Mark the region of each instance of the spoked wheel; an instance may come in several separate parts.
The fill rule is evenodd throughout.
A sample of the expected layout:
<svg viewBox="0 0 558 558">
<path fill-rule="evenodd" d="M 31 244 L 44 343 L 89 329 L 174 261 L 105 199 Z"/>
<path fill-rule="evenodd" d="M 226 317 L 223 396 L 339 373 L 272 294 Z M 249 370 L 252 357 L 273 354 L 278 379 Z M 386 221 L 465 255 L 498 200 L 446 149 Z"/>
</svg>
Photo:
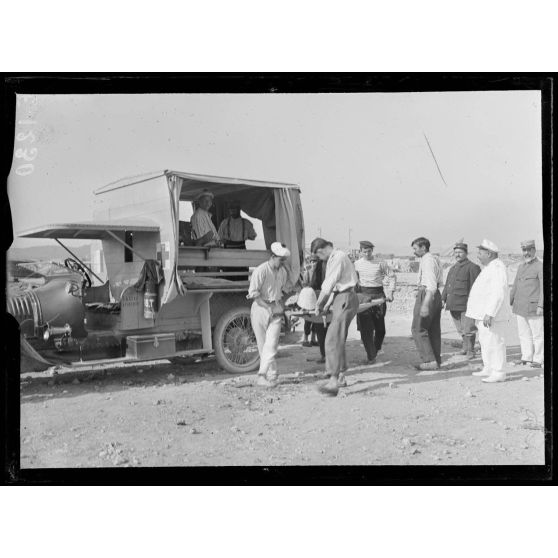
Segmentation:
<svg viewBox="0 0 558 558">
<path fill-rule="evenodd" d="M 216 325 L 214 332 L 214 348 L 217 361 L 221 368 L 229 372 L 239 374 L 254 371 L 259 367 L 259 356 L 256 339 L 251 323 L 249 307 L 238 307 L 230 310 L 221 317 Z"/>
</svg>

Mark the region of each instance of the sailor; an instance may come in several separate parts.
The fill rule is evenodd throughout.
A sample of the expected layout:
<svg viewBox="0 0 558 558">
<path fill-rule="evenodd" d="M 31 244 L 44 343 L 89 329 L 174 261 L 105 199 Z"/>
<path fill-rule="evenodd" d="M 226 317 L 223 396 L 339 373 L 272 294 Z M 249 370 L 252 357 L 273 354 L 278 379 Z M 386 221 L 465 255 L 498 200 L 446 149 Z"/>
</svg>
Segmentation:
<svg viewBox="0 0 558 558">
<path fill-rule="evenodd" d="M 512 311 L 516 316 L 521 348 L 521 359 L 513 364 L 523 365 L 528 364 L 534 368 L 542 368 L 544 361 L 544 334 L 543 311 L 543 266 L 542 261 L 536 257 L 536 248 L 534 240 L 528 240 L 521 243 L 524 262 L 519 266 L 510 295 L 510 300 L 512 307 Z"/>
<path fill-rule="evenodd" d="M 385 316 L 387 309 L 386 301 L 392 302 L 396 284 L 396 277 L 392 269 L 384 262 L 375 261 L 373 256 L 374 244 L 368 241 L 360 241 L 360 251 L 361 257 L 355 262 L 354 266 L 358 276 L 358 297 L 360 303 L 366 303 L 372 300 L 383 298 L 385 300 L 381 305 L 375 306 L 357 315 L 357 326 L 360 332 L 361 338 L 367 354 L 368 364 L 374 364 L 377 354 L 381 352 L 382 344 L 386 333 L 385 324 Z M 384 282 L 388 282 L 387 295 L 384 291 Z"/>
<path fill-rule="evenodd" d="M 482 370 L 473 372 L 473 376 L 483 376 L 482 381 L 489 383 L 506 381 L 506 349 L 505 332 L 511 313 L 509 303 L 509 292 L 506 266 L 498 256 L 498 246 L 485 238 L 478 247 L 478 257 L 483 268 L 474 283 L 469 294 L 466 312 L 467 316 L 474 319 L 477 328 L 483 363 Z"/>
<path fill-rule="evenodd" d="M 442 300 L 446 310 L 449 310 L 458 333 L 462 338 L 462 355 L 466 355 L 466 359 L 473 359 L 475 355 L 474 348 L 475 344 L 476 328 L 474 320 L 466 316 L 467 301 L 473 284 L 480 273 L 480 267 L 468 259 L 468 245 L 462 242 L 454 244 L 454 256 L 457 262 L 449 269 L 442 295 Z"/>
<path fill-rule="evenodd" d="M 332 243 L 322 238 L 317 238 L 312 243 L 312 251 L 323 261 L 327 261 L 325 277 L 321 286 L 321 291 L 317 301 L 316 314 L 320 313 L 333 295 L 333 301 L 331 305 L 332 317 L 326 335 L 325 342 L 326 374 L 330 376 L 328 382 L 320 386 L 320 390 L 323 394 L 334 396 L 338 394 L 339 388 L 346 385 L 344 378 L 341 374 L 346 362 L 345 345 L 350 324 L 357 313 L 359 303 L 355 290 L 358 280 L 357 274 L 351 261 L 343 251 L 333 248 Z"/>
<path fill-rule="evenodd" d="M 196 245 L 205 246 L 216 246 L 219 242 L 219 236 L 212 220 L 212 216 L 209 210 L 212 206 L 214 197 L 212 193 L 208 191 L 203 191 L 197 196 L 195 200 L 197 207 L 191 218 L 191 235 Z"/>
<path fill-rule="evenodd" d="M 251 222 L 240 215 L 241 206 L 239 200 L 234 200 L 229 205 L 229 216 L 222 221 L 218 231 L 219 237 L 223 243 L 225 248 L 229 248 L 246 249 L 246 240 L 255 240 L 257 235 Z"/>
<path fill-rule="evenodd" d="M 422 362 L 414 366 L 419 371 L 428 370 L 436 370 L 440 368 L 441 362 L 441 318 L 442 302 L 439 287 L 443 282 L 443 270 L 439 258 L 430 253 L 430 241 L 424 237 L 419 237 L 412 241 L 411 246 L 416 257 L 420 258 L 418 277 L 417 294 L 413 313 L 412 334 Z"/>
<path fill-rule="evenodd" d="M 276 358 L 284 312 L 283 300 L 284 294 L 293 290 L 293 286 L 289 280 L 286 264 L 291 254 L 288 248 L 280 242 L 273 242 L 271 246 L 270 258 L 255 269 L 252 274 L 247 298 L 253 300 L 251 308 L 251 320 L 257 343 L 260 359 L 257 384 L 264 387 L 275 387 L 278 377 Z"/>
</svg>

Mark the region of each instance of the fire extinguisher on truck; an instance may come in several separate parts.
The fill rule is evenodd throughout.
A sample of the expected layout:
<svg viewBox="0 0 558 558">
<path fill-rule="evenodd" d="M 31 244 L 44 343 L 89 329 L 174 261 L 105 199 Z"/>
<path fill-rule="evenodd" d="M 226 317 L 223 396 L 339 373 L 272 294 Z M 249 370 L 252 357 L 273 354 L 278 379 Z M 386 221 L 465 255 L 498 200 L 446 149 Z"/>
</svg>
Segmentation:
<svg viewBox="0 0 558 558">
<path fill-rule="evenodd" d="M 134 287 L 137 291 L 143 291 L 144 297 L 144 305 L 143 313 L 145 319 L 154 320 L 159 309 L 159 286 L 163 278 L 160 263 L 155 260 L 146 260 L 143 267 L 139 278 Z"/>
<path fill-rule="evenodd" d="M 155 281 L 149 280 L 145 281 L 144 296 L 144 319 L 155 319 L 155 316 L 158 310 L 158 286 Z"/>
</svg>

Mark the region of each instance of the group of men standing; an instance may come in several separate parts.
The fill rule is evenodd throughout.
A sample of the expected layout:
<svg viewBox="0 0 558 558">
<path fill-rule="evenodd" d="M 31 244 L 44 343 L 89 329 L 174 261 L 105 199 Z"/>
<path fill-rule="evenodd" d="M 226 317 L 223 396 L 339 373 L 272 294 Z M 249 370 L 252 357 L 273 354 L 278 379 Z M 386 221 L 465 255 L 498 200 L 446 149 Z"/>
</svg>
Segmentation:
<svg viewBox="0 0 558 558">
<path fill-rule="evenodd" d="M 412 333 L 422 361 L 415 367 L 419 370 L 435 370 L 441 367 L 441 347 L 440 318 L 443 305 L 450 311 L 457 330 L 463 341 L 462 352 L 469 360 L 475 357 L 475 337 L 477 333 L 484 367 L 472 375 L 483 377 L 482 382 L 492 383 L 506 381 L 506 332 L 512 311 L 516 316 L 521 348 L 521 359 L 514 363 L 541 369 L 544 361 L 543 282 L 542 263 L 536 256 L 535 241 L 529 240 L 521 243 L 524 261 L 519 267 L 510 294 L 506 266 L 499 257 L 499 250 L 496 244 L 485 238 L 478 247 L 478 256 L 482 269 L 468 259 L 468 246 L 463 243 L 456 244 L 454 248 L 456 263 L 449 271 L 442 294 L 438 291 L 443 280 L 442 267 L 439 259 L 429 254 L 430 242 L 422 237 L 413 241 L 412 246 L 420 261 L 417 296 L 413 317 Z"/>
<path fill-rule="evenodd" d="M 454 246 L 455 263 L 449 271 L 444 285 L 443 270 L 440 258 L 430 253 L 430 240 L 420 236 L 411 243 L 414 254 L 420 259 L 416 296 L 411 330 L 421 361 L 414 366 L 419 371 L 441 369 L 441 313 L 444 308 L 450 312 L 456 328 L 462 339 L 462 353 L 467 360 L 475 358 L 475 341 L 478 336 L 484 368 L 472 374 L 489 383 L 504 381 L 506 358 L 505 330 L 512 311 L 516 316 L 523 355 L 517 363 L 539 368 L 543 366 L 544 351 L 542 262 L 537 258 L 534 241 L 521 242 L 524 260 L 519 268 L 510 295 L 506 267 L 498 255 L 498 247 L 486 238 L 478 247 L 478 256 L 483 269 L 468 259 L 468 245 L 462 242 Z M 358 312 L 357 324 L 366 353 L 368 365 L 374 363 L 385 336 L 386 301 L 392 302 L 397 281 L 394 272 L 383 262 L 376 262 L 373 257 L 374 244 L 366 240 L 360 243 L 361 257 L 353 264 L 345 252 L 334 248 L 332 243 L 322 238 L 315 238 L 311 245 L 311 254 L 314 264 L 304 281 L 318 292 L 315 315 L 323 315 L 324 310 L 331 310 L 331 321 L 317 332 L 328 381 L 318 387 L 326 395 L 337 395 L 339 388 L 346 384 L 343 372 L 347 369 L 345 347 L 349 327 Z M 268 387 L 274 386 L 277 380 L 276 356 L 286 293 L 292 292 L 296 286 L 290 283 L 284 266 L 291 254 L 284 244 L 277 242 L 271 245 L 270 259 L 256 268 L 251 278 L 248 298 L 253 300 L 251 317 L 261 358 L 257 384 Z M 383 300 L 358 314 L 359 303 L 366 304 L 379 299 Z"/>
</svg>

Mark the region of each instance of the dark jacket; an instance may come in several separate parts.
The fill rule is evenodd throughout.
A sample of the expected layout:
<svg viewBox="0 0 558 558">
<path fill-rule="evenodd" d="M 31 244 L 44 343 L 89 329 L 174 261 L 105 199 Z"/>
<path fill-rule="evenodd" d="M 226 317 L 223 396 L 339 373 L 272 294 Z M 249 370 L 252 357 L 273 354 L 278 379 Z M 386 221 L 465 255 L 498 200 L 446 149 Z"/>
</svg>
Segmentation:
<svg viewBox="0 0 558 558">
<path fill-rule="evenodd" d="M 474 282 L 481 271 L 480 267 L 476 264 L 467 259 L 453 265 L 449 270 L 442 294 L 442 299 L 446 306 L 447 310 L 458 312 L 464 312 L 467 307 L 467 303 L 470 291 Z"/>
<path fill-rule="evenodd" d="M 543 264 L 537 257 L 529 262 L 522 263 L 519 267 L 510 294 L 510 301 L 513 313 L 525 317 L 529 317 L 536 316 L 537 307 L 543 308 Z"/>
</svg>

